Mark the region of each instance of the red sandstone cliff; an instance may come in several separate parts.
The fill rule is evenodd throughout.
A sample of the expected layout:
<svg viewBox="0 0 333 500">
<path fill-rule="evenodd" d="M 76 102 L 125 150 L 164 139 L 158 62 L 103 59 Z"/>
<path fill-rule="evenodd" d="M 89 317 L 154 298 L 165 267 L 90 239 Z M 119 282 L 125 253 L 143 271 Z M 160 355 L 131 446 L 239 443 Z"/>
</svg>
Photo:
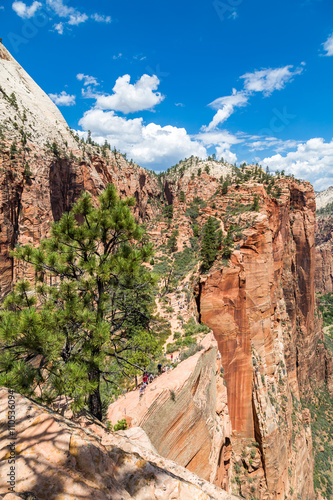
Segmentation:
<svg viewBox="0 0 333 500">
<path fill-rule="evenodd" d="M 28 124 L 34 123 L 34 113 L 44 113 L 37 98 L 32 103 L 33 113 L 23 120 L 28 90 L 17 91 L 17 110 L 22 133 L 9 120 L 13 105 L 8 100 L 8 89 L 0 93 L 0 108 L 8 134 L 0 139 L 0 297 L 8 293 L 15 279 L 28 272 L 11 259 L 9 252 L 16 244 L 36 244 L 49 233 L 50 223 L 71 207 L 83 189 L 95 196 L 110 182 L 114 182 L 121 196 L 136 196 L 135 214 L 148 224 L 149 231 L 156 245 L 166 242 L 172 230 L 179 229 L 178 250 L 188 246 L 193 235 L 193 220 L 184 212 L 197 196 L 203 200 L 197 222 L 200 228 L 210 215 L 218 219 L 223 233 L 233 223 L 238 229 L 234 236 L 234 251 L 228 264 L 219 258 L 207 275 L 199 277 L 197 266 L 192 273 L 192 282 L 199 281 L 196 288 L 198 313 L 202 321 L 212 328 L 221 354 L 227 391 L 216 371 L 214 350 L 201 355 L 183 385 L 179 404 L 173 406 L 161 396 L 147 406 L 139 423 L 148 430 L 164 412 L 163 430 L 152 434 L 153 443 L 160 453 L 179 462 L 201 476 L 229 490 L 237 490 L 246 498 L 256 495 L 259 499 L 314 498 L 312 479 L 312 442 L 308 412 L 301 409 L 300 396 L 309 389 L 309 379 L 318 384 L 331 380 L 331 362 L 321 342 L 322 335 L 314 314 L 315 238 L 315 203 L 313 189 L 309 184 L 282 179 L 278 182 L 283 192 L 280 197 L 270 195 L 262 184 L 250 180 L 231 186 L 226 196 L 221 194 L 220 180 L 235 174 L 231 166 L 209 161 L 199 176 L 200 161 L 172 171 L 160 182 L 155 175 L 125 161 L 121 155 L 107 151 L 104 156 L 98 155 L 98 148 L 75 142 L 63 123 L 53 136 L 51 115 L 58 116 L 51 104 L 46 102 L 45 120 L 47 135 L 39 128 L 30 137 Z M 8 71 L 15 70 L 14 81 L 18 87 L 23 72 L 3 50 L 0 57 L 2 67 Z M 161 216 L 161 199 L 174 206 L 174 219 L 168 222 Z M 242 211 L 239 207 L 252 205 L 254 193 L 260 197 L 260 212 Z M 56 148 L 44 143 L 44 139 L 56 141 Z M 228 429 L 230 416 L 232 432 L 222 434 L 221 429 Z M 28 91 L 39 93 L 30 81 Z M 186 201 L 179 199 L 182 191 Z M 191 312 L 195 303 L 192 296 Z"/>
<path fill-rule="evenodd" d="M 316 291 L 322 293 L 333 293 L 333 218 L 331 214 L 318 216 L 316 228 L 316 259 L 315 282 Z"/>
</svg>

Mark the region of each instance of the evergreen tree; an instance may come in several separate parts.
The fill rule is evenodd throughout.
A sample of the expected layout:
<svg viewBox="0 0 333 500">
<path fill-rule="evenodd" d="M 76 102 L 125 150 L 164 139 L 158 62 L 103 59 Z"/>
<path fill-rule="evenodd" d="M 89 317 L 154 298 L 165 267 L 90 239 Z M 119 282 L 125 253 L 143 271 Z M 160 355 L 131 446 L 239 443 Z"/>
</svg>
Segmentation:
<svg viewBox="0 0 333 500">
<path fill-rule="evenodd" d="M 108 185 L 95 206 L 90 195 L 84 192 L 70 212 L 63 215 L 59 222 L 53 223 L 50 238 L 42 241 L 39 248 L 27 246 L 17 248 L 12 256 L 33 266 L 36 274 L 35 288 L 26 280 L 19 282 L 12 293 L 5 299 L 0 315 L 0 384 L 36 398 L 39 392 L 41 401 L 49 403 L 64 393 L 72 399 L 72 407 L 75 412 L 88 404 L 91 413 L 101 421 L 102 413 L 101 385 L 109 387 L 110 383 L 121 386 L 125 377 L 132 376 L 146 366 L 153 355 L 159 351 L 158 338 L 154 338 L 151 331 L 151 318 L 155 277 L 144 265 L 152 256 L 152 245 L 145 241 L 144 231 L 136 222 L 130 210 L 134 203 L 134 199 L 120 200 L 113 185 Z"/>
<path fill-rule="evenodd" d="M 167 243 L 167 247 L 171 253 L 172 253 L 176 252 L 178 248 L 177 243 L 177 237 L 179 236 L 179 232 L 178 230 L 174 230 L 171 235 Z"/>
<path fill-rule="evenodd" d="M 221 244 L 222 234 L 221 230 L 219 230 L 219 223 L 215 218 L 209 217 L 207 221 L 203 227 L 201 247 L 202 269 L 204 272 L 208 271 L 214 262 L 217 256 L 219 248 Z"/>
</svg>

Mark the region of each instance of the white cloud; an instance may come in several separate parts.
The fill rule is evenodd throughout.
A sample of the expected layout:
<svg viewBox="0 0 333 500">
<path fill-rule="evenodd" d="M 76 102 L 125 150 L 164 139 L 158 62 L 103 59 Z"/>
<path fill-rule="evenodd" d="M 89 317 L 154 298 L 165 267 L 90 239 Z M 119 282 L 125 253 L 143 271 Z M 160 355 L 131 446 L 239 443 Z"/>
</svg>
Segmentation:
<svg viewBox="0 0 333 500">
<path fill-rule="evenodd" d="M 101 144 L 107 139 L 111 146 L 121 150 L 140 164 L 157 167 L 166 167 L 178 161 L 182 158 L 194 155 L 205 158 L 207 154 L 205 147 L 197 141 L 194 140 L 189 136 L 184 128 L 179 128 L 169 125 L 162 127 L 154 123 L 143 125 L 143 118 L 128 119 L 118 116 L 112 111 L 105 111 L 94 108 L 85 113 L 79 124 L 85 131 L 91 130 L 93 139 Z"/>
<path fill-rule="evenodd" d="M 323 45 L 326 52 L 325 56 L 333 56 L 333 34 L 331 34 Z"/>
<path fill-rule="evenodd" d="M 237 161 L 237 157 L 235 153 L 231 152 L 231 146 L 241 143 L 244 139 L 230 133 L 226 130 L 216 130 L 214 131 L 206 132 L 202 132 L 194 136 L 193 137 L 206 147 L 215 147 L 216 155 L 218 159 L 224 158 L 224 160 L 230 163 L 233 163 Z"/>
<path fill-rule="evenodd" d="M 50 92 L 49 96 L 54 103 L 59 106 L 70 106 L 75 105 L 75 102 L 76 96 L 67 94 L 64 90 L 59 94 L 51 94 Z"/>
<path fill-rule="evenodd" d="M 284 170 L 288 173 L 293 173 L 296 177 L 310 180 L 313 184 L 316 190 L 324 189 L 333 184 L 333 174 L 332 170 L 333 158 L 333 139 L 329 142 L 325 142 L 323 138 L 312 138 L 306 142 L 299 144 L 296 150 L 288 153 L 284 156 L 277 154 L 271 157 L 265 158 L 262 162 L 263 166 L 268 165 L 271 170 Z"/>
<path fill-rule="evenodd" d="M 236 107 L 241 107 L 246 105 L 248 101 L 249 97 L 246 93 L 242 92 L 238 92 L 234 88 L 231 96 L 227 96 L 219 98 L 208 105 L 213 108 L 218 110 L 210 124 L 207 127 L 203 126 L 202 130 L 210 131 L 214 129 L 221 123 L 227 120 L 231 115 Z"/>
<path fill-rule="evenodd" d="M 102 23 L 111 23 L 111 16 L 109 16 L 101 15 L 96 13 L 91 16 L 91 18 L 97 22 Z"/>
<path fill-rule="evenodd" d="M 60 34 L 62 35 L 64 31 L 64 26 L 62 22 L 60 22 L 54 25 L 54 29 Z"/>
<path fill-rule="evenodd" d="M 4 10 L 6 8 L 4 6 L 0 6 L 0 10 Z"/>
<path fill-rule="evenodd" d="M 159 92 L 155 92 L 157 89 L 159 84 L 159 80 L 156 75 L 150 76 L 145 74 L 134 84 L 130 84 L 130 75 L 125 75 L 117 79 L 114 87 L 113 88 L 113 95 L 95 95 L 96 99 L 96 107 L 105 110 L 112 110 L 122 112 L 126 114 L 149 109 L 160 103 L 165 98 Z"/>
<path fill-rule="evenodd" d="M 122 53 L 118 53 L 118 55 L 113 55 L 113 60 L 115 60 L 119 59 L 124 55 Z"/>
<path fill-rule="evenodd" d="M 89 19 L 99 22 L 110 23 L 111 21 L 111 17 L 95 13 L 89 17 L 86 13 L 81 12 L 74 7 L 69 7 L 65 5 L 63 0 L 46 0 L 46 4 L 49 9 L 56 15 L 65 21 L 55 24 L 54 28 L 59 34 L 63 34 L 65 25 L 73 26 L 77 26 L 85 22 Z"/>
<path fill-rule="evenodd" d="M 73 26 L 77 26 L 87 21 L 88 20 L 88 16 L 84 13 L 81 13 L 77 12 L 72 14 L 69 16 L 68 24 Z"/>
<path fill-rule="evenodd" d="M 244 87 L 247 92 L 263 92 L 265 96 L 269 95 L 275 90 L 280 90 L 284 88 L 286 83 L 291 81 L 295 75 L 302 74 L 304 67 L 304 62 L 300 67 L 292 71 L 293 65 L 288 65 L 284 67 L 272 69 L 272 68 L 265 69 L 251 73 L 247 73 L 239 77 L 244 80 Z"/>
<path fill-rule="evenodd" d="M 280 152 L 297 147 L 298 144 L 300 144 L 300 141 L 290 140 L 282 140 L 274 137 L 270 137 L 264 136 L 260 137 L 256 136 L 257 137 L 250 137 L 251 142 L 247 142 L 246 146 L 248 146 L 250 151 L 261 151 L 267 149 L 272 149 L 276 152 Z"/>
<path fill-rule="evenodd" d="M 14 1 L 12 5 L 13 10 L 14 10 L 19 17 L 26 19 L 28 19 L 34 16 L 37 10 L 42 7 L 41 3 L 37 1 L 34 1 L 28 8 L 28 5 L 21 1 Z"/>
<path fill-rule="evenodd" d="M 218 161 L 222 158 L 227 162 L 232 164 L 237 162 L 237 155 L 234 153 L 230 151 L 230 147 L 227 146 L 229 145 L 223 145 L 221 146 L 217 146 L 216 149 L 216 154 Z"/>
<path fill-rule="evenodd" d="M 83 73 L 80 73 L 76 76 L 79 81 L 83 81 L 84 82 L 83 84 L 84 86 L 91 85 L 98 86 L 99 84 L 96 78 L 88 75 L 84 75 Z"/>
</svg>

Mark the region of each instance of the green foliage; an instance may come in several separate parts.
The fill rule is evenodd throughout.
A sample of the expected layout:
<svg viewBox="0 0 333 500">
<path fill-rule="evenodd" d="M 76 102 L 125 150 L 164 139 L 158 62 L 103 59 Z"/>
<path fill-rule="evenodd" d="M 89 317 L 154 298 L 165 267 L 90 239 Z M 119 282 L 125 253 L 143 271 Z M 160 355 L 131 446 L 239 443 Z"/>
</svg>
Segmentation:
<svg viewBox="0 0 333 500">
<path fill-rule="evenodd" d="M 10 155 L 11 159 L 13 159 L 17 153 L 17 145 L 15 140 L 11 145 L 10 150 Z"/>
<path fill-rule="evenodd" d="M 326 206 L 316 211 L 317 215 L 321 215 L 332 214 L 333 212 L 333 202 L 326 205 Z"/>
<path fill-rule="evenodd" d="M 171 235 L 169 239 L 168 238 L 167 246 L 168 250 L 172 253 L 176 252 L 178 248 L 177 245 L 177 238 L 179 235 L 179 231 L 177 230 L 173 230 Z"/>
<path fill-rule="evenodd" d="M 28 162 L 27 161 L 24 168 L 24 172 L 23 174 L 26 181 L 29 182 L 31 180 L 32 174 L 31 169 L 30 171 L 30 166 Z"/>
<path fill-rule="evenodd" d="M 222 185 L 221 192 L 222 195 L 226 195 L 228 191 L 229 183 L 229 181 L 227 180 L 225 180 Z"/>
<path fill-rule="evenodd" d="M 57 157 L 61 156 L 60 155 L 60 151 L 58 146 L 54 141 L 51 146 L 51 150 L 53 154 Z"/>
<path fill-rule="evenodd" d="M 257 211 L 258 212 L 260 208 L 259 201 L 260 200 L 259 195 L 256 194 L 253 199 L 253 203 L 252 208 L 253 211 Z"/>
<path fill-rule="evenodd" d="M 109 185 L 100 196 L 96 208 L 89 193 L 83 194 L 70 212 L 63 215 L 59 222 L 52 224 L 50 237 L 41 242 L 39 249 L 31 246 L 18 247 L 13 254 L 14 258 L 33 265 L 36 275 L 36 282 L 33 288 L 25 279 L 17 284 L 14 290 L 5 300 L 0 315 L 0 384 L 26 395 L 37 397 L 35 391 L 38 386 L 41 395 L 37 398 L 48 405 L 60 395 L 67 395 L 72 401 L 72 410 L 78 411 L 88 404 L 91 414 L 102 420 L 101 383 L 108 391 L 110 387 L 121 387 L 127 377 L 132 377 L 148 364 L 149 360 L 160 352 L 161 329 L 156 322 L 155 333 L 151 332 L 153 296 L 156 280 L 144 264 L 152 257 L 152 244 L 145 242 L 144 231 L 136 222 L 129 208 L 135 203 L 133 199 L 120 200 L 113 185 Z"/>
<path fill-rule="evenodd" d="M 116 424 L 113 427 L 113 431 L 125 430 L 129 427 L 128 426 L 126 419 L 120 419 L 122 420 L 118 420 Z"/>
<path fill-rule="evenodd" d="M 210 216 L 205 224 L 204 223 L 203 229 L 201 245 L 201 250 L 202 268 L 203 272 L 207 272 L 213 264 L 218 254 L 219 247 L 221 246 L 222 238 L 222 233 L 220 229 L 220 222 Z"/>
<path fill-rule="evenodd" d="M 326 294 L 320 295 L 318 296 L 319 300 L 319 309 L 322 314 L 323 318 L 323 322 L 324 326 L 326 326 L 333 325 L 333 295 L 332 293 L 328 293 Z"/>
<path fill-rule="evenodd" d="M 181 361 L 183 361 L 188 358 L 192 356 L 198 352 L 203 349 L 203 346 L 199 344 L 195 344 L 197 345 L 193 345 L 186 350 L 185 350 L 180 353 L 180 357 Z"/>
<path fill-rule="evenodd" d="M 179 201 L 181 202 L 185 202 L 186 200 L 184 191 L 180 191 L 179 196 Z"/>
<path fill-rule="evenodd" d="M 163 210 L 163 214 L 166 219 L 170 221 L 173 219 L 173 205 L 166 205 Z"/>
</svg>

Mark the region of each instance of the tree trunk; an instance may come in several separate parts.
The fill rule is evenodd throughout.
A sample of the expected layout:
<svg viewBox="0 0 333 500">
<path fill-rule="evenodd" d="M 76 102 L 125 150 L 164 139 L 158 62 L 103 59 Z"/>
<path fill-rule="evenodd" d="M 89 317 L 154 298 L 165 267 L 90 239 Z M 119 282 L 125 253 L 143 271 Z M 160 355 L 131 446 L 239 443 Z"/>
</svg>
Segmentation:
<svg viewBox="0 0 333 500">
<path fill-rule="evenodd" d="M 98 380 L 98 384 L 97 387 L 93 393 L 89 395 L 89 409 L 93 416 L 94 415 L 98 420 L 102 421 L 103 416 L 102 413 L 102 403 L 100 394 L 99 373 L 98 371 L 94 370 L 93 370 L 89 372 L 89 380 L 92 381 Z"/>
</svg>

